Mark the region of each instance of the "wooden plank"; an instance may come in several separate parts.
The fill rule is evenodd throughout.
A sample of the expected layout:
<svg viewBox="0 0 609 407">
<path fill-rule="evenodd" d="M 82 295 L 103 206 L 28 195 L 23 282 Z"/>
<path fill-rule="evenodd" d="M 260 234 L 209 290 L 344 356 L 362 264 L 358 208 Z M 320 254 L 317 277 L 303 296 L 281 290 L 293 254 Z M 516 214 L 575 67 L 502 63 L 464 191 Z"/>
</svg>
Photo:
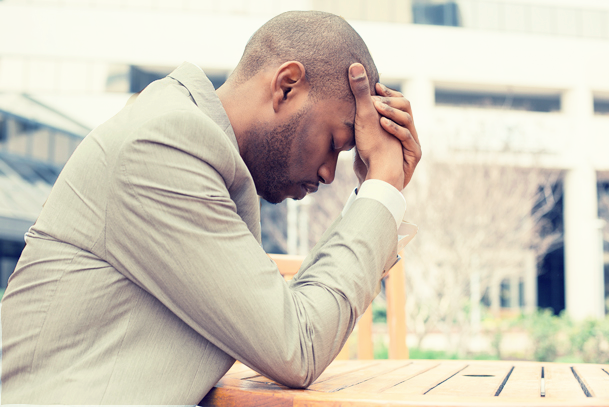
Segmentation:
<svg viewBox="0 0 609 407">
<path fill-rule="evenodd" d="M 574 375 L 571 369 L 571 365 L 563 364 L 544 364 L 545 388 L 545 398 L 551 398 L 574 399 L 586 398 L 586 396 L 580 385 Z"/>
<path fill-rule="evenodd" d="M 393 266 L 385 280 L 386 293 L 387 299 L 387 320 L 389 335 L 389 359 L 408 359 L 409 355 L 408 349 L 406 343 L 406 335 L 407 331 L 406 322 L 405 304 L 406 304 L 404 263 L 401 259 Z"/>
<path fill-rule="evenodd" d="M 279 270 L 282 275 L 287 280 L 291 280 L 298 272 L 303 261 L 305 257 L 298 255 L 272 254 L 267 254 L 276 264 Z"/>
<path fill-rule="evenodd" d="M 407 380 L 422 373 L 439 365 L 439 362 L 433 361 L 412 361 L 408 362 L 405 362 L 405 365 L 395 370 L 375 377 L 344 390 L 345 391 L 363 393 L 381 393 L 388 389 L 406 381 Z"/>
<path fill-rule="evenodd" d="M 318 378 L 314 383 L 320 383 L 333 378 L 341 377 L 342 375 L 366 368 L 371 365 L 379 364 L 372 361 L 368 363 L 358 364 L 350 363 L 347 361 L 336 361 L 329 365 L 326 369 Z M 251 370 L 252 376 L 242 375 L 241 379 L 262 383 L 277 383 L 272 380 Z"/>
<path fill-rule="evenodd" d="M 257 373 L 251 369 L 247 366 L 237 361 L 233 365 L 227 372 L 224 376 L 225 377 L 243 378 L 253 375 Z"/>
<path fill-rule="evenodd" d="M 540 398 L 541 396 L 541 366 L 526 365 L 516 364 L 508 380 L 505 384 L 498 397 L 513 397 L 520 398 L 525 397 L 533 399 Z"/>
<path fill-rule="evenodd" d="M 576 372 L 590 393 L 592 397 L 609 398 L 609 366 L 595 365 L 588 365 L 581 364 L 573 366 L 573 368 Z"/>
<path fill-rule="evenodd" d="M 374 358 L 372 335 L 372 325 L 373 321 L 372 314 L 372 306 L 370 305 L 365 312 L 361 317 L 358 323 L 358 359 L 363 360 L 368 360 Z"/>
<path fill-rule="evenodd" d="M 586 407 L 608 407 L 607 400 L 592 398 L 577 401 L 571 400 L 547 400 L 542 398 L 534 400 L 512 398 L 486 397 L 463 397 L 439 396 L 432 397 L 421 395 L 411 395 L 407 397 L 397 394 L 380 394 L 368 393 L 355 395 L 351 394 L 331 393 L 303 394 L 294 397 L 293 407 L 369 407 L 373 406 L 384 407 L 396 406 L 421 407 L 573 407 L 577 406 Z"/>
<path fill-rule="evenodd" d="M 375 377 L 394 370 L 404 365 L 405 361 L 392 361 L 387 360 L 383 361 L 378 361 L 362 368 L 344 374 L 336 375 L 328 379 L 321 382 L 316 382 L 308 388 L 312 390 L 323 392 L 335 392 L 346 388 L 351 387 Z"/>
<path fill-rule="evenodd" d="M 493 363 L 476 363 L 469 366 L 448 380 L 440 384 L 436 387 L 430 390 L 426 395 L 445 396 L 462 396 L 487 397 L 494 396 L 506 377 L 511 372 L 512 366 L 502 363 L 495 364 Z"/>
<path fill-rule="evenodd" d="M 357 362 L 355 361 L 334 361 L 318 378 L 313 384 L 316 384 L 324 382 L 328 380 L 337 378 L 344 374 L 347 374 L 353 372 L 379 364 L 381 362 L 372 360 L 370 361 Z"/>
<path fill-rule="evenodd" d="M 385 390 L 383 394 L 393 394 L 398 393 L 404 395 L 409 395 L 424 394 L 428 391 L 457 373 L 467 367 L 467 363 L 459 362 L 448 362 L 444 361 L 436 366 L 421 373 L 403 382 Z"/>
<path fill-rule="evenodd" d="M 234 388 L 236 387 L 217 387 L 212 389 L 201 401 L 198 405 L 209 407 L 239 407 L 254 406 L 277 407 L 292 407 L 294 402 L 294 396 L 298 394 L 294 391 L 282 391 L 268 388 L 261 385 L 254 385 L 254 386 Z"/>
<path fill-rule="evenodd" d="M 605 392 L 609 389 L 604 368 L 609 372 L 609 366 L 587 364 L 577 365 L 543 364 L 549 399 L 530 394 L 539 391 L 539 377 L 542 364 L 534 362 L 509 362 L 413 361 L 357 361 L 333 362 L 313 386 L 326 384 L 327 389 L 309 390 L 289 389 L 266 379 L 243 365 L 235 364 L 203 401 L 201 405 L 214 406 L 300 406 L 304 407 L 387 406 L 391 405 L 416 406 L 451 406 L 455 407 L 488 406 L 506 407 L 519 406 L 524 407 L 609 406 L 609 399 Z M 443 395 L 440 389 L 446 391 L 449 385 L 454 387 L 459 380 L 469 379 L 481 386 L 490 379 L 489 369 L 508 371 L 514 365 L 513 370 L 498 397 L 489 396 L 487 390 L 481 394 L 470 394 L 459 387 Z M 572 372 L 572 368 L 596 397 L 586 397 Z M 566 382 L 571 391 L 560 395 L 554 387 Z M 241 375 L 253 377 L 249 379 L 240 379 Z"/>
</svg>

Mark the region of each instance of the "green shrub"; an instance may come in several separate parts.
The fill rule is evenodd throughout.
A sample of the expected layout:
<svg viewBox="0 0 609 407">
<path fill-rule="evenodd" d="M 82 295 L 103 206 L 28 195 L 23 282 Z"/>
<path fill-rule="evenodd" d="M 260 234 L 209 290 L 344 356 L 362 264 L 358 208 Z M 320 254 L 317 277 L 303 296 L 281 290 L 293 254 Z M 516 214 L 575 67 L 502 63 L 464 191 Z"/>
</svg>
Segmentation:
<svg viewBox="0 0 609 407">
<path fill-rule="evenodd" d="M 371 306 L 372 306 L 373 320 L 374 323 L 386 323 L 387 321 L 387 316 L 386 307 L 383 305 L 377 304 L 375 300 Z"/>
<path fill-rule="evenodd" d="M 585 362 L 590 363 L 598 363 L 602 364 L 609 363 L 609 316 L 601 320 L 592 319 L 588 319 L 575 325 L 571 331 L 570 339 L 572 346 L 572 351 Z"/>
<path fill-rule="evenodd" d="M 388 347 L 384 340 L 378 340 L 378 337 L 374 342 L 373 347 L 374 359 L 388 359 Z"/>
<path fill-rule="evenodd" d="M 458 359 L 458 355 L 455 353 L 448 354 L 448 353 L 444 351 L 440 351 L 425 349 L 413 348 L 409 348 L 409 355 L 410 359 Z"/>
<path fill-rule="evenodd" d="M 549 362 L 553 361 L 558 357 L 560 348 L 559 343 L 561 338 L 559 333 L 564 330 L 564 326 L 566 322 L 566 317 L 564 320 L 553 315 L 551 310 L 546 309 L 524 316 L 522 320 L 524 327 L 528 332 L 533 348 L 533 358 L 538 361 L 544 361 Z"/>
</svg>

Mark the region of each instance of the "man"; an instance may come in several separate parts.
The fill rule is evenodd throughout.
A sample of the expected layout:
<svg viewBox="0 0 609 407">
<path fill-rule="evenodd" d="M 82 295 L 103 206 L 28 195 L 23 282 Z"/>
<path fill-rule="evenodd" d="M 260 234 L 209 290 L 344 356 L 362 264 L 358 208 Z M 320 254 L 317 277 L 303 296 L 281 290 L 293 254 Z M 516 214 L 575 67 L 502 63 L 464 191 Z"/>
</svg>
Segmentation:
<svg viewBox="0 0 609 407">
<path fill-rule="evenodd" d="M 272 19 L 253 35 L 235 72 L 216 93 L 199 67 L 185 63 L 164 79 L 149 85 L 136 100 L 85 138 L 63 170 L 36 223 L 26 235 L 27 246 L 10 281 L 2 305 L 3 340 L 2 397 L 5 403 L 52 404 L 196 404 L 237 359 L 287 386 L 305 387 L 314 381 L 339 352 L 356 321 L 370 303 L 383 272 L 396 258 L 397 230 L 406 208 L 399 191 L 408 183 L 421 154 L 408 103 L 401 95 L 377 85 L 378 74 L 364 42 L 343 19 L 323 12 L 289 12 Z M 258 194 L 273 203 L 290 197 L 298 199 L 333 180 L 338 154 L 357 145 L 355 169 L 361 183 L 358 193 L 312 251 L 294 281 L 286 283 L 260 246 Z M 372 98 L 375 90 L 383 96 Z"/>
</svg>

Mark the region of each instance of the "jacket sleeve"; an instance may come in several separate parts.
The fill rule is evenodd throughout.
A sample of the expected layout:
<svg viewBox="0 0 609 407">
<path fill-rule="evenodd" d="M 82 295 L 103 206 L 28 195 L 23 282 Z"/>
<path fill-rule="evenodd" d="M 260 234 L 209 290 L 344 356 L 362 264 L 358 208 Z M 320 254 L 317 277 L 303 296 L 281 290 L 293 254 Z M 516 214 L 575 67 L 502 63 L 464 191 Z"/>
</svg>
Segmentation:
<svg viewBox="0 0 609 407">
<path fill-rule="evenodd" d="M 237 212 L 228 192 L 226 175 L 199 154 L 193 154 L 191 141 L 205 136 L 203 123 L 175 114 L 153 120 L 138 130 L 138 135 L 125 141 L 112 174 L 113 192 L 107 207 L 106 230 L 106 260 L 128 278 L 154 296 L 182 320 L 225 352 L 272 379 L 291 387 L 307 387 L 318 377 L 337 354 L 359 317 L 370 303 L 388 257 L 395 255 L 396 239 L 387 238 L 396 232 L 395 222 L 388 210 L 379 202 L 369 199 L 358 199 L 341 220 L 337 220 L 312 252 L 294 283 L 286 283 Z M 191 135 L 193 128 L 198 129 L 196 137 Z"/>
</svg>

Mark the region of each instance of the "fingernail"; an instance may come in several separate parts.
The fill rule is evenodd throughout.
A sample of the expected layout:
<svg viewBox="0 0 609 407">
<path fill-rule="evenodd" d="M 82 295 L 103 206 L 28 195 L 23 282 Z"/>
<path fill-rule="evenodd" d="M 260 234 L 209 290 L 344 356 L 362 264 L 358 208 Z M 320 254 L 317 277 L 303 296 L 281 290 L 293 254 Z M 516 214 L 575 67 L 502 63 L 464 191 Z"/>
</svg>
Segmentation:
<svg viewBox="0 0 609 407">
<path fill-rule="evenodd" d="M 365 72 L 364 68 L 361 64 L 357 64 L 353 66 L 352 66 L 350 70 L 351 75 L 353 79 L 360 79 L 364 77 L 365 76 Z"/>
<path fill-rule="evenodd" d="M 384 92 L 387 92 L 388 90 L 388 89 L 385 85 L 380 83 L 381 87 Z"/>
</svg>

